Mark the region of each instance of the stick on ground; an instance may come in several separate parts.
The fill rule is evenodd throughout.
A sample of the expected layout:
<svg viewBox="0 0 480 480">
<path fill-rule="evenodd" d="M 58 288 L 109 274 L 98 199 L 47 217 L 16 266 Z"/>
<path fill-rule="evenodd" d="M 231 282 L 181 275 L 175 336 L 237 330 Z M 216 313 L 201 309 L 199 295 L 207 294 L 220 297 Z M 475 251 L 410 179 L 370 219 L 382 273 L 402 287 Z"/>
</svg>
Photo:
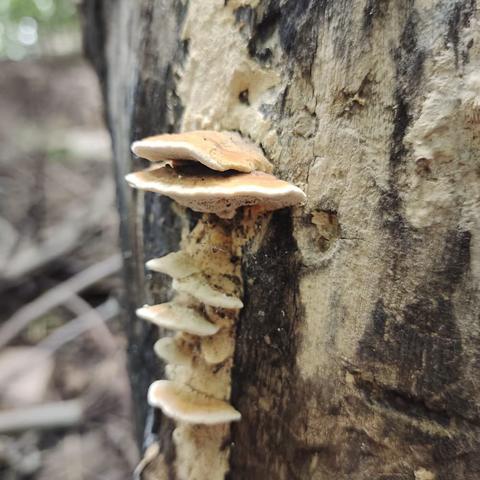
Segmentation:
<svg viewBox="0 0 480 480">
<path fill-rule="evenodd" d="M 70 298 L 72 294 L 76 294 L 94 284 L 100 280 L 117 272 L 121 266 L 121 259 L 120 255 L 114 255 L 86 269 L 62 283 L 49 290 L 21 308 L 2 325 L 0 329 L 0 349 L 7 345 L 13 339 L 27 326 L 34 320 L 38 318 L 52 309 L 62 304 Z"/>
</svg>

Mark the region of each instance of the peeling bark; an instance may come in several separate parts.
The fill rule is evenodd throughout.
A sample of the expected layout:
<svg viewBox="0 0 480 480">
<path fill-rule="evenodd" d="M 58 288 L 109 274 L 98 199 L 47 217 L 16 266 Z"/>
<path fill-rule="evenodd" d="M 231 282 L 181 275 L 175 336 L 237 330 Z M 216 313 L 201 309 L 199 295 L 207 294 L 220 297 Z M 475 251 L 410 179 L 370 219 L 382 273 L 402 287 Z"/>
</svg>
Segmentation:
<svg viewBox="0 0 480 480">
<path fill-rule="evenodd" d="M 129 356 L 139 424 L 144 441 L 160 440 L 161 460 L 154 478 L 176 478 L 172 423 L 146 409 L 146 389 L 151 381 L 164 375 L 150 348 L 158 333 L 133 317 L 135 306 L 169 299 L 170 285 L 164 277 L 146 277 L 143 261 L 179 249 L 182 229 L 192 230 L 200 217 L 192 213 L 178 213 L 171 201 L 150 194 L 136 195 L 122 180 L 125 174 L 143 165 L 129 153 L 129 142 L 149 134 L 203 128 L 236 130 L 260 145 L 274 165 L 276 175 L 303 188 L 309 197 L 306 207 L 273 213 L 265 233 L 246 248 L 243 255 L 244 305 L 236 331 L 236 348 L 232 379 L 232 404 L 242 412 L 243 420 L 231 428 L 230 478 L 428 480 L 475 479 L 480 478 L 480 331 L 478 327 L 480 263 L 480 171 L 478 162 L 480 111 L 480 32 L 475 1 L 267 0 L 114 1 L 84 0 L 85 47 L 102 83 L 115 156 L 122 243 L 126 265 Z"/>
</svg>

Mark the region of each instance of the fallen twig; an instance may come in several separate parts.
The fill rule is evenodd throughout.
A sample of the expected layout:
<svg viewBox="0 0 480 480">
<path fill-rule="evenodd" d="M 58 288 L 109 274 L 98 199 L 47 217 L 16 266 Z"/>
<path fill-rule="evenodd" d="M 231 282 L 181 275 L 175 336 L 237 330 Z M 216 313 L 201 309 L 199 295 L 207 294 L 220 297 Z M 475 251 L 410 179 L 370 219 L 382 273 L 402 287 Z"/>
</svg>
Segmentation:
<svg viewBox="0 0 480 480">
<path fill-rule="evenodd" d="M 0 411 L 0 434 L 17 431 L 22 431 L 30 429 L 63 428 L 71 427 L 77 425 L 82 421 L 84 409 L 83 404 L 80 400 L 69 400 L 16 409 Z"/>
<path fill-rule="evenodd" d="M 92 321 L 88 322 L 95 331 L 95 335 L 92 335 L 94 341 L 104 350 L 112 354 L 117 348 L 116 342 L 112 334 L 106 325 L 105 320 L 102 316 L 103 312 L 99 312 L 91 306 L 88 302 L 78 295 L 72 292 L 72 296 L 63 304 L 78 317 L 85 316 L 89 312 L 92 316 Z M 118 304 L 116 309 L 118 313 Z"/>
<path fill-rule="evenodd" d="M 64 345 L 90 329 L 98 326 L 98 317 L 102 318 L 102 323 L 107 321 L 118 315 L 120 310 L 118 302 L 112 297 L 95 309 L 92 309 L 84 314 L 70 321 L 63 326 L 58 328 L 46 338 L 37 344 L 36 347 L 43 350 L 50 355 L 52 354 Z"/>
<path fill-rule="evenodd" d="M 63 326 L 59 328 L 34 347 L 39 354 L 34 356 L 36 364 L 51 356 L 58 350 L 66 344 L 84 333 L 93 327 L 98 326 L 98 317 L 103 322 L 107 322 L 117 316 L 120 310 L 118 303 L 115 299 L 109 299 L 95 309 L 91 309 Z M 31 359 L 27 358 L 23 362 L 19 362 L 6 378 L 2 378 L 2 384 L 5 384 L 21 375 L 25 371 L 30 370 Z"/>
<path fill-rule="evenodd" d="M 100 280 L 117 272 L 121 266 L 121 259 L 120 255 L 115 255 L 86 269 L 41 295 L 31 302 L 21 308 L 0 327 L 0 349 L 6 345 L 13 339 L 27 326 L 33 321 L 49 311 L 53 308 L 62 304 L 71 297 L 73 292 L 75 294 L 94 284 Z"/>
<path fill-rule="evenodd" d="M 49 227 L 43 234 L 45 241 L 40 244 L 31 244 L 20 249 L 2 269 L 0 276 L 0 290 L 14 286 L 33 273 L 57 259 L 68 254 L 81 244 L 83 238 L 90 232 L 101 227 L 105 220 L 105 216 L 111 211 L 111 198 L 109 194 L 108 182 L 106 181 L 97 188 L 91 202 L 83 206 L 79 205 L 77 209 L 70 212 L 67 218 L 63 223 Z"/>
</svg>

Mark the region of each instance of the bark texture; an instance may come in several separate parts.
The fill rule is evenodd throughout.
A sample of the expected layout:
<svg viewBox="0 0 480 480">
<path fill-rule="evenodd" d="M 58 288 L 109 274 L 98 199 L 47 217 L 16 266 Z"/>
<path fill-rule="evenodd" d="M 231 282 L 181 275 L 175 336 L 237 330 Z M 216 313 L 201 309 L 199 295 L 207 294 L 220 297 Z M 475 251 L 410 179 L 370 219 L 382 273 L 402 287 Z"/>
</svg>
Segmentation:
<svg viewBox="0 0 480 480">
<path fill-rule="evenodd" d="M 139 425 L 160 441 L 162 465 L 157 478 L 175 478 L 175 451 L 171 438 L 172 423 L 147 411 L 144 397 L 149 382 L 163 373 L 150 348 L 157 333 L 133 317 L 133 308 L 144 303 L 167 300 L 170 286 L 164 277 L 146 277 L 143 261 L 178 249 L 182 229 L 195 225 L 198 215 L 178 213 L 170 201 L 150 194 L 140 195 L 128 189 L 122 176 L 142 165 L 130 155 L 129 142 L 152 133 L 203 128 L 236 130 L 261 145 L 279 177 L 301 186 L 309 196 L 305 207 L 274 213 L 264 234 L 243 256 L 244 307 L 237 327 L 232 402 L 244 418 L 231 429 L 230 479 L 443 480 L 480 478 L 480 237 L 480 137 L 480 35 L 476 2 L 469 0 L 192 0 L 185 2 L 170 0 L 84 0 L 86 49 L 102 82 L 114 150 L 128 291 L 127 302 L 131 368 Z"/>
</svg>

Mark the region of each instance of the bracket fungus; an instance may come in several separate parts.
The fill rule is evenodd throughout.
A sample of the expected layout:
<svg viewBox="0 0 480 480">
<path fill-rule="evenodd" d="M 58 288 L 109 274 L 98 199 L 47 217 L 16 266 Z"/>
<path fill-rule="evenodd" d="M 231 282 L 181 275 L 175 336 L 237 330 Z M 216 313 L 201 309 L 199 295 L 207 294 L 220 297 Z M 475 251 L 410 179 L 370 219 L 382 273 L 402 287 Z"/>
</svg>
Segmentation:
<svg viewBox="0 0 480 480">
<path fill-rule="evenodd" d="M 258 228 L 267 216 L 265 212 L 305 203 L 306 196 L 299 188 L 270 174 L 272 167 L 259 148 L 232 132 L 195 131 L 190 133 L 157 135 L 133 143 L 132 152 L 155 163 L 147 170 L 131 173 L 126 176 L 127 183 L 134 188 L 167 196 L 183 206 L 205 214 L 190 232 L 182 238 L 182 250 L 147 261 L 145 268 L 168 275 L 173 279 L 172 290 L 176 293 L 172 301 L 156 305 L 147 305 L 137 310 L 137 316 L 161 327 L 177 331 L 177 335 L 158 340 L 154 348 L 157 356 L 165 361 L 168 380 L 156 380 L 149 389 L 147 402 L 178 422 L 173 437 L 176 443 L 177 461 L 181 458 L 183 472 L 198 468 L 197 457 L 203 457 L 205 466 L 210 464 L 210 452 L 216 452 L 216 461 L 221 471 L 214 478 L 222 478 L 228 470 L 228 423 L 241 419 L 241 414 L 229 403 L 235 341 L 235 327 L 242 306 L 243 282 L 240 259 L 246 242 L 258 235 Z M 205 470 L 198 478 L 212 479 L 210 471 Z M 214 215 L 223 219 L 235 219 L 229 222 L 217 219 Z M 243 206 L 242 215 L 234 216 Z"/>
<path fill-rule="evenodd" d="M 279 209 L 303 203 L 306 197 L 302 190 L 295 186 L 272 175 L 261 172 L 241 173 L 228 173 L 220 174 L 209 171 L 195 172 L 184 172 L 168 167 L 161 167 L 128 174 L 125 178 L 131 187 L 153 192 L 170 197 L 181 205 L 198 212 L 213 213 L 222 218 L 232 219 L 238 207 L 260 205 L 267 211 Z"/>
<path fill-rule="evenodd" d="M 177 252 L 173 252 L 160 258 L 155 258 L 145 263 L 147 268 L 153 271 L 166 274 L 173 278 L 182 278 L 196 273 L 200 273 L 200 269 L 196 266 L 191 257 L 181 250 Z"/>
<path fill-rule="evenodd" d="M 136 313 L 138 317 L 151 322 L 161 327 L 169 329 L 183 331 L 194 335 L 205 336 L 214 335 L 219 329 L 218 327 L 207 320 L 199 313 L 195 309 L 187 307 L 170 302 L 161 304 L 149 306 L 147 305 L 137 310 Z"/>
<path fill-rule="evenodd" d="M 208 306 L 230 309 L 238 309 L 243 307 L 242 301 L 233 295 L 229 295 L 224 292 L 210 286 L 208 281 L 195 264 L 190 256 L 181 251 L 173 252 L 163 257 L 152 259 L 146 262 L 146 267 L 153 271 L 166 274 L 174 279 L 172 286 L 177 292 L 186 293 Z M 220 283 L 227 283 L 225 279 Z"/>
<path fill-rule="evenodd" d="M 158 380 L 151 384 L 148 393 L 148 401 L 150 405 L 159 408 L 168 416 L 176 420 L 195 424 L 212 425 L 231 422 L 240 420 L 241 416 L 239 412 L 226 402 L 202 394 L 194 390 L 187 386 L 180 386 L 169 380 Z"/>
<path fill-rule="evenodd" d="M 246 141 L 236 132 L 222 132 L 203 130 L 176 134 L 165 134 L 148 137 L 132 143 L 132 151 L 136 155 L 154 162 L 161 162 L 175 167 L 193 162 L 197 162 L 210 169 L 221 172 L 229 170 L 235 170 L 241 172 L 250 172 L 256 170 L 272 172 L 272 165 L 264 156 L 261 150 L 253 144 Z"/>
<path fill-rule="evenodd" d="M 203 359 L 209 364 L 216 365 L 225 361 L 229 358 L 233 357 L 235 345 L 231 340 L 229 333 L 227 329 L 221 329 L 216 335 L 204 338 L 200 346 Z"/>
<path fill-rule="evenodd" d="M 190 351 L 181 348 L 183 347 L 177 342 L 175 338 L 169 337 L 163 337 L 156 341 L 154 345 L 154 351 L 158 357 L 162 359 L 166 363 L 173 365 L 189 366 L 192 362 L 192 356 Z"/>
<path fill-rule="evenodd" d="M 243 306 L 243 302 L 238 298 L 211 287 L 203 278 L 202 276 L 193 275 L 191 276 L 173 280 L 172 286 L 176 291 L 189 294 L 204 304 L 210 306 L 228 309 L 241 309 Z"/>
</svg>

